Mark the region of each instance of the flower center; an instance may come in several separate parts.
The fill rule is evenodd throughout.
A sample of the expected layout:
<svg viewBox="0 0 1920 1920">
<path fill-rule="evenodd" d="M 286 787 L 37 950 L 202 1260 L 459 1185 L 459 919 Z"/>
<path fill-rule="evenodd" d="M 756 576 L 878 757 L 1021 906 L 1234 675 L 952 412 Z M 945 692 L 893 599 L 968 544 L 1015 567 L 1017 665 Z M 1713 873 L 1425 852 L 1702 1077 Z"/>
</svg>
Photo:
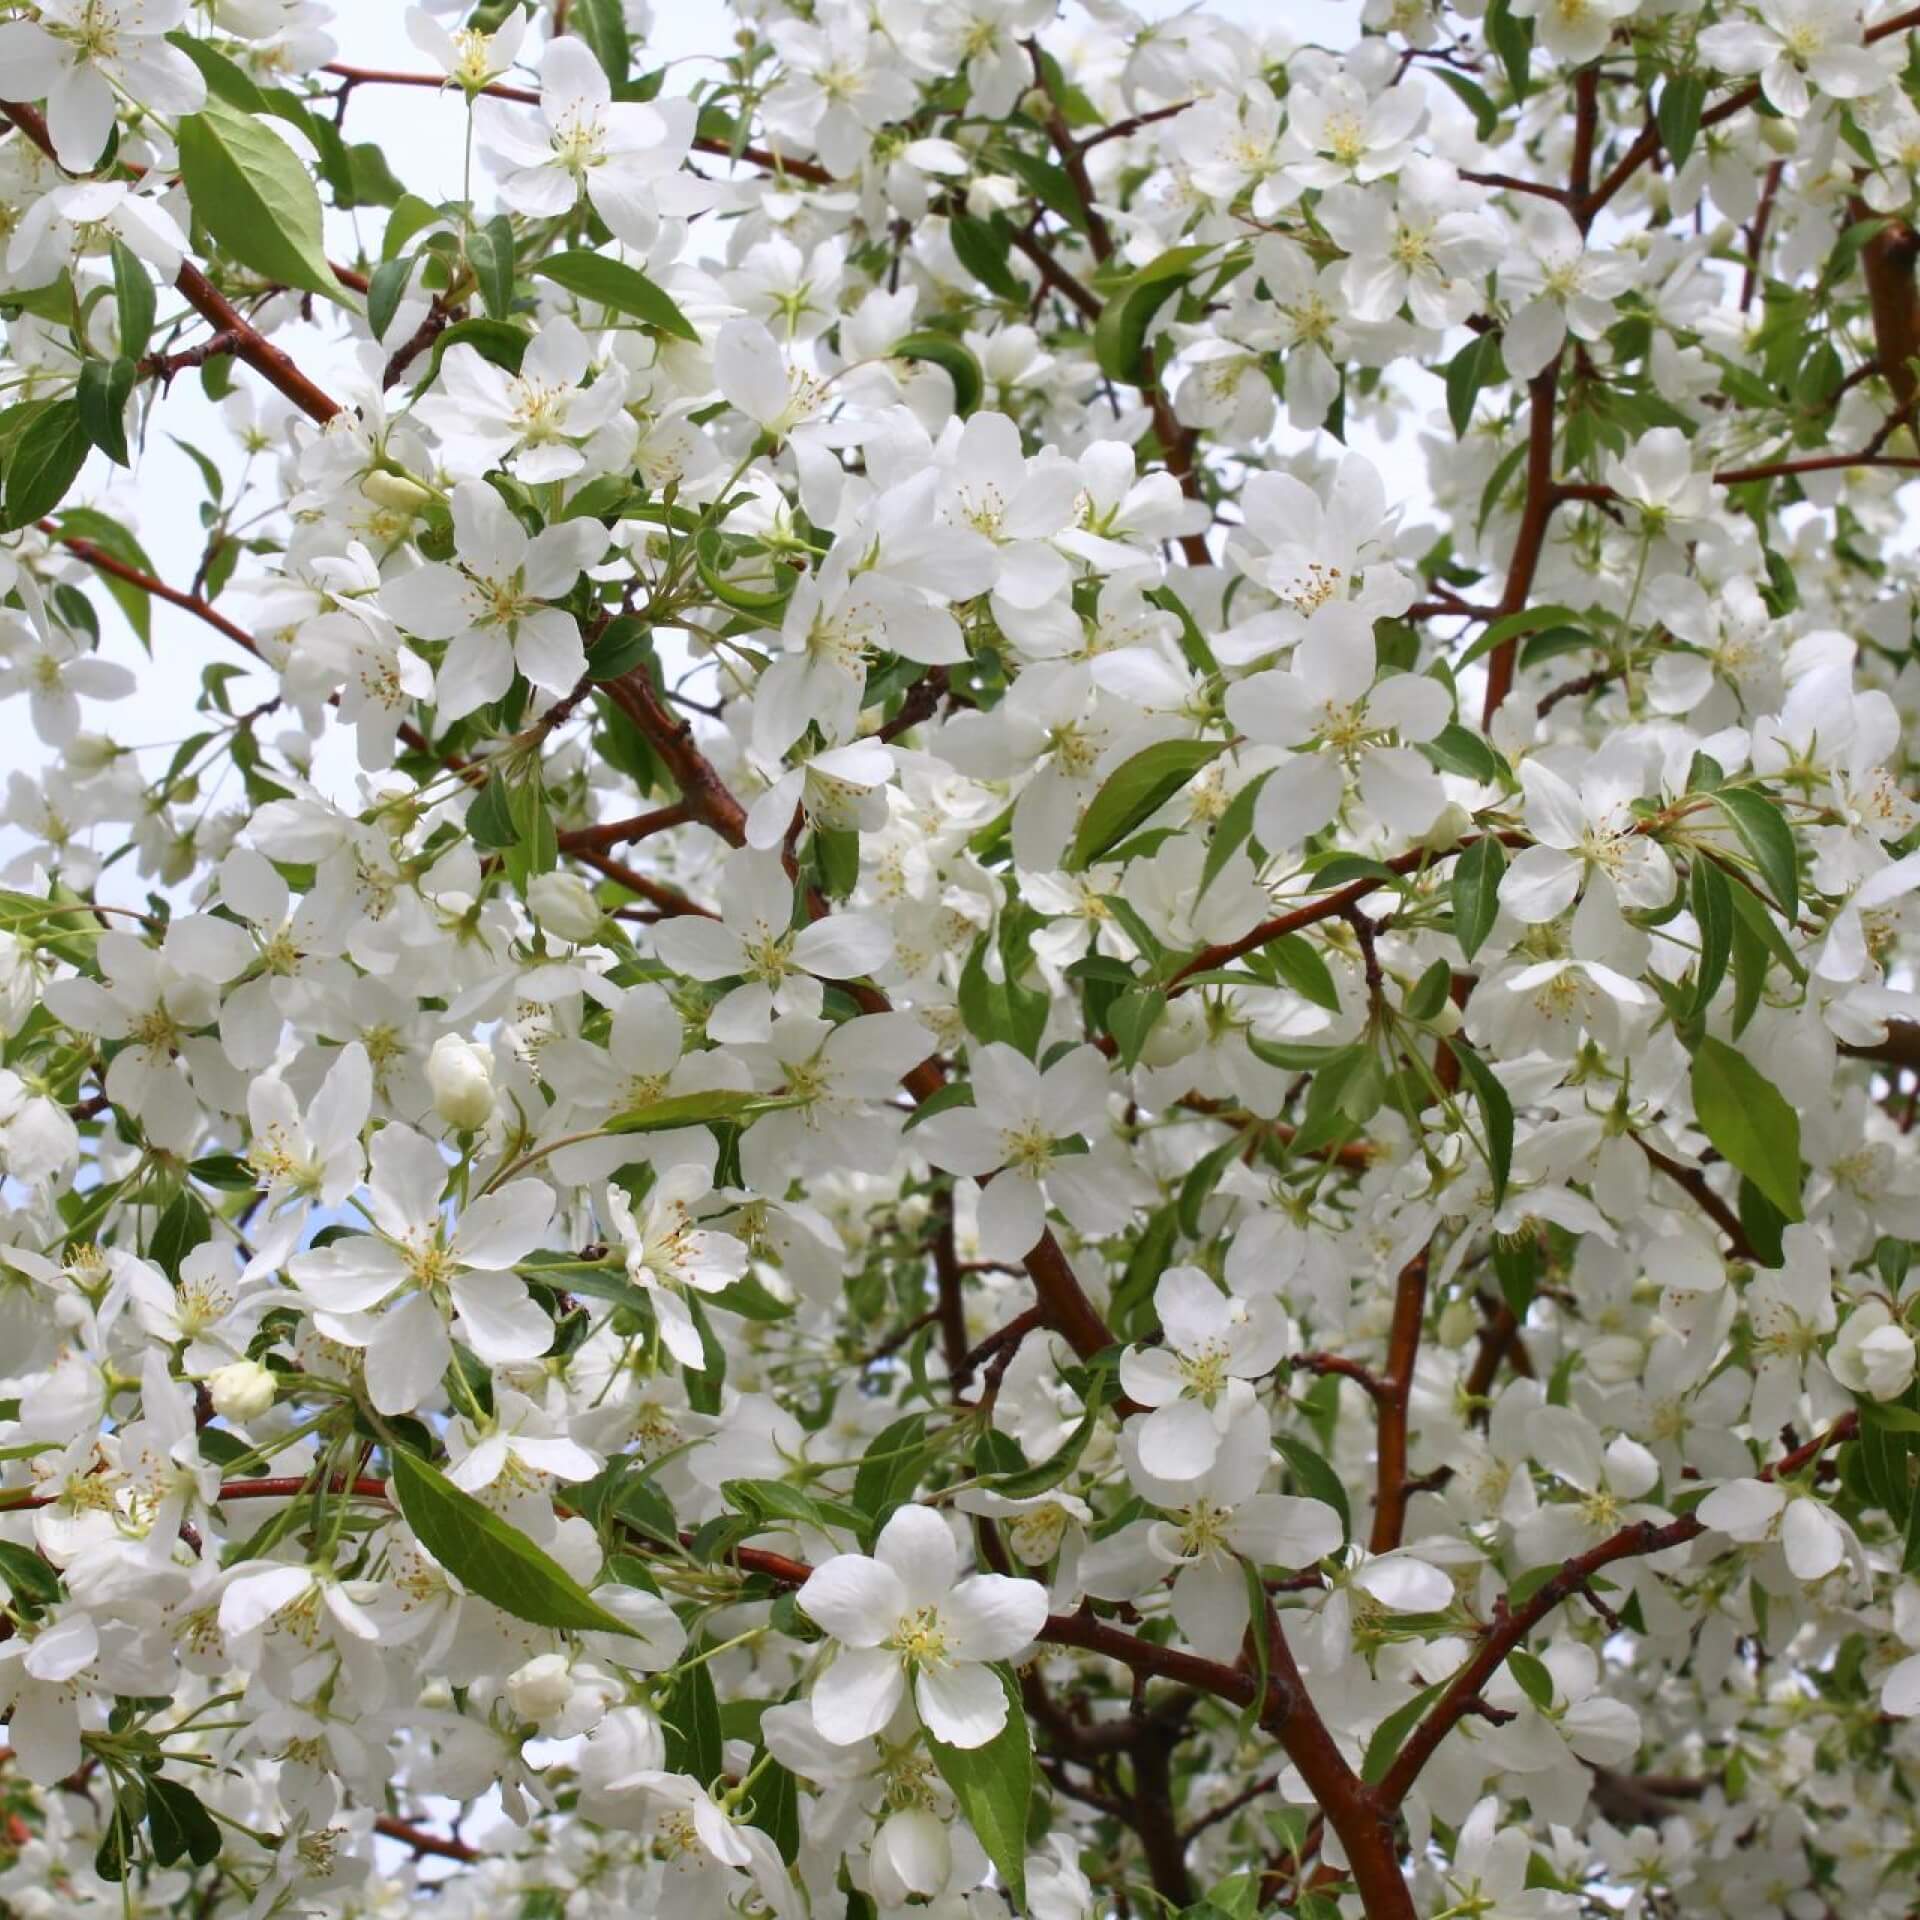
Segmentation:
<svg viewBox="0 0 1920 1920">
<path fill-rule="evenodd" d="M 887 1645 L 908 1660 L 920 1664 L 936 1663 L 946 1657 L 948 1642 L 937 1607 L 923 1607 L 904 1617 L 897 1626 Z"/>
</svg>

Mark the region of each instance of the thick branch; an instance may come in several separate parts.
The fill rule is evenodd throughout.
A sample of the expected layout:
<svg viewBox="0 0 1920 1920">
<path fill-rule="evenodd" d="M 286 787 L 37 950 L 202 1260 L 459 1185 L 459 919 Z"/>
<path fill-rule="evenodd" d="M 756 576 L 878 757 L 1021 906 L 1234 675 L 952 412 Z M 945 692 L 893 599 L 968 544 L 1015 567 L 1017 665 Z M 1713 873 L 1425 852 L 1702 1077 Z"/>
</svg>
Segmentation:
<svg viewBox="0 0 1920 1920">
<path fill-rule="evenodd" d="M 1619 1561 L 1651 1555 L 1693 1541 L 1709 1530 L 1690 1513 L 1664 1526 L 1646 1520 L 1628 1526 L 1583 1554 L 1569 1560 L 1519 1608 L 1511 1608 L 1502 1600 L 1473 1657 L 1458 1671 L 1427 1717 L 1412 1731 L 1377 1790 L 1386 1808 L 1398 1807 L 1445 1736 L 1464 1718 L 1508 1655 L 1560 1604 L 1587 1586 L 1596 1574 Z M 1858 1416 L 1849 1412 L 1827 1431 L 1761 1471 L 1760 1479 L 1773 1480 L 1800 1472 L 1824 1450 L 1850 1437 L 1857 1430 Z"/>
</svg>

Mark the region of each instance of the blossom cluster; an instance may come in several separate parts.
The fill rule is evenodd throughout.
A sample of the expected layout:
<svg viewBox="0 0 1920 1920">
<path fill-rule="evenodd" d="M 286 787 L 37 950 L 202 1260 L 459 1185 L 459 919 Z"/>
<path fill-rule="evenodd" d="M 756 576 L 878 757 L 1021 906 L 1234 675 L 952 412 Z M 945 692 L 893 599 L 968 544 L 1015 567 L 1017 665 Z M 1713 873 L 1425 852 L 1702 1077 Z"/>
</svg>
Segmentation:
<svg viewBox="0 0 1920 1920">
<path fill-rule="evenodd" d="M 0 820 L 0 1901 L 22 1914 L 900 1916 L 1496 1917 L 1908 1914 L 1920 1844 L 1920 755 L 1912 482 L 1920 470 L 1920 14 L 1848 0 L 1366 0 L 1349 46 L 1287 8 L 1148 19 L 1117 0 L 740 0 L 724 58 L 664 63 L 644 0 L 433 0 L 406 13 L 413 70 L 353 65 L 355 8 L 288 0 L 0 0 L 0 688 L 15 745 Z M 381 87 L 444 93 L 467 125 L 465 195 L 430 203 L 355 128 L 356 102 Z M 133 502 L 187 387 L 223 415 L 195 552 L 149 554 Z M 179 678 L 189 628 L 210 647 L 188 738 L 157 742 L 143 695 Z"/>
</svg>

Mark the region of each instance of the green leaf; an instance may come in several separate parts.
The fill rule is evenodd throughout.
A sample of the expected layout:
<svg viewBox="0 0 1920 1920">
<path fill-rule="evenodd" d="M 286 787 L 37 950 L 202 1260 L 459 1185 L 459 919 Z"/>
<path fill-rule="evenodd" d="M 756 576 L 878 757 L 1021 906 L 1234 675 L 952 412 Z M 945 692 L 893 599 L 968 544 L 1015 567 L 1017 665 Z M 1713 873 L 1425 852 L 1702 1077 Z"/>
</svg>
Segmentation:
<svg viewBox="0 0 1920 1920">
<path fill-rule="evenodd" d="M 1790 1223 L 1803 1220 L 1799 1116 L 1774 1085 L 1734 1048 L 1710 1036 L 1702 1039 L 1692 1062 L 1691 1085 L 1697 1120 L 1714 1147 L 1759 1190 Z"/>
<path fill-rule="evenodd" d="M 1010 246 L 1003 221 L 985 221 L 956 213 L 949 222 L 949 234 L 957 257 L 971 275 L 1000 299 L 1024 307 L 1029 291 L 1008 266 Z"/>
<path fill-rule="evenodd" d="M 1436 1683 L 1426 1688 L 1381 1722 L 1370 1739 L 1363 1759 L 1362 1778 L 1368 1785 L 1376 1785 L 1385 1777 L 1399 1751 L 1428 1708 L 1441 1694 L 1445 1683 Z"/>
<path fill-rule="evenodd" d="M 1138 1062 L 1147 1040 L 1167 1009 L 1168 997 L 1161 987 L 1143 983 L 1127 989 L 1116 996 L 1106 1012 L 1106 1029 L 1117 1044 L 1119 1064 L 1129 1072 Z"/>
<path fill-rule="evenodd" d="M 1452 968 L 1447 960 L 1440 958 L 1431 963 L 1404 997 L 1403 1010 L 1408 1019 L 1425 1022 L 1435 1018 L 1448 1001 L 1452 980 Z"/>
<path fill-rule="evenodd" d="M 1211 247 L 1190 245 L 1170 248 L 1136 273 L 1109 295 L 1094 326 L 1093 347 L 1097 365 L 1111 379 L 1137 385 L 1141 377 L 1141 359 L 1151 321 L 1166 301 L 1178 293 L 1196 263 L 1215 250 Z"/>
<path fill-rule="evenodd" d="M 662 289 L 636 269 L 596 253 L 580 250 L 560 253 L 537 262 L 530 271 L 555 282 L 580 297 L 635 318 L 658 331 L 698 343 L 698 333 L 671 298 Z"/>
<path fill-rule="evenodd" d="M 510 784 L 504 776 L 496 773 L 489 778 L 469 807 L 466 817 L 466 828 L 475 845 L 486 852 L 515 846 L 519 838 L 510 803 Z"/>
<path fill-rule="evenodd" d="M 859 1517 L 851 1510 L 817 1500 L 800 1489 L 782 1481 L 758 1480 L 726 1480 L 721 1485 L 722 1495 L 735 1509 L 750 1518 L 771 1524 L 788 1523 L 827 1531 L 836 1527 L 856 1530 Z"/>
<path fill-rule="evenodd" d="M 262 1183 L 255 1171 L 246 1161 L 231 1153 L 219 1152 L 198 1158 L 189 1163 L 188 1172 L 195 1180 L 223 1191 L 256 1192 Z"/>
<path fill-rule="evenodd" d="M 166 1208 L 155 1228 L 147 1251 L 150 1259 L 164 1271 L 169 1279 L 178 1284 L 182 1261 L 192 1250 L 212 1237 L 211 1221 L 205 1206 L 191 1191 L 183 1188 Z"/>
<path fill-rule="evenodd" d="M 1693 1003 L 1694 1017 L 1704 1016 L 1728 969 L 1734 935 L 1734 913 L 1727 878 L 1712 860 L 1699 856 L 1692 862 L 1689 887 L 1691 911 L 1700 931 L 1701 955 L 1697 969 Z"/>
<path fill-rule="evenodd" d="M 488 314 L 496 318 L 504 318 L 512 308 L 515 265 L 515 240 L 511 224 L 506 215 L 500 213 L 468 235 L 467 253 Z"/>
<path fill-rule="evenodd" d="M 152 562 L 133 534 L 120 522 L 91 508 L 73 507 L 61 511 L 58 524 L 62 533 L 83 537 L 125 564 L 150 577 L 154 574 Z M 146 589 L 110 573 L 101 572 L 101 581 L 122 611 L 143 646 L 151 650 L 151 599 Z"/>
<path fill-rule="evenodd" d="M 1440 769 L 1483 784 L 1491 784 L 1499 780 L 1502 761 L 1482 737 L 1456 722 L 1451 722 L 1432 738 L 1420 743 L 1420 751 Z"/>
<path fill-rule="evenodd" d="M 1734 788 L 1716 792 L 1712 797 L 1731 822 L 1777 906 L 1790 924 L 1798 919 L 1799 905 L 1796 849 L 1792 833 L 1777 803 L 1751 788 Z"/>
<path fill-rule="evenodd" d="M 711 1662 L 703 1660 L 677 1670 L 660 1712 L 666 1747 L 666 1767 L 671 1771 L 688 1774 L 704 1784 L 714 1781 L 725 1766 L 719 1707 L 711 1675 Z M 695 1654 L 701 1649 L 698 1642 L 687 1650 Z"/>
<path fill-rule="evenodd" d="M 1259 794 L 1270 774 L 1263 772 L 1241 788 L 1221 815 L 1210 838 L 1196 900 L 1204 895 L 1227 863 L 1250 837 Z"/>
<path fill-rule="evenodd" d="M 1007 146 L 996 149 L 996 158 L 1021 179 L 1033 196 L 1084 235 L 1089 230 L 1088 212 L 1064 169 L 1020 148 Z"/>
<path fill-rule="evenodd" d="M 196 1865 L 207 1865 L 218 1858 L 223 1844 L 220 1826 L 191 1788 L 156 1774 L 146 1776 L 147 1822 L 156 1863 L 168 1868 L 185 1856 Z"/>
<path fill-rule="evenodd" d="M 1690 72 L 1672 75 L 1664 82 L 1656 111 L 1656 121 L 1662 144 L 1675 170 L 1685 165 L 1697 137 L 1707 90 L 1705 76 Z"/>
<path fill-rule="evenodd" d="M 752 1767 L 757 1776 L 745 1814 L 748 1821 L 771 1837 L 784 1863 L 791 1866 L 797 1858 L 800 1842 L 798 1782 L 792 1772 L 780 1763 L 757 1753 Z"/>
<path fill-rule="evenodd" d="M 914 1493 L 927 1460 L 924 1414 L 909 1414 L 890 1424 L 871 1441 L 856 1471 L 852 1495 L 852 1505 L 877 1524 Z"/>
<path fill-rule="evenodd" d="M 1507 1664 L 1528 1699 L 1542 1712 L 1550 1711 L 1555 1697 L 1555 1683 L 1549 1670 L 1539 1658 L 1517 1646 L 1507 1655 Z"/>
<path fill-rule="evenodd" d="M 656 1132 L 723 1121 L 737 1121 L 778 1104 L 754 1093 L 728 1089 L 712 1089 L 668 1097 L 613 1116 L 603 1123 L 607 1132 L 622 1134 Z"/>
<path fill-rule="evenodd" d="M 1445 1042 L 1470 1082 L 1482 1112 L 1493 1184 L 1493 1204 L 1496 1209 L 1503 1203 L 1511 1172 L 1514 1136 L 1514 1114 L 1506 1090 L 1481 1055 L 1456 1034 Z"/>
<path fill-rule="evenodd" d="M 1448 362 L 1444 374 L 1448 414 L 1457 438 L 1464 437 L 1470 425 L 1476 399 L 1482 389 L 1508 377 L 1500 353 L 1499 335 L 1493 332 L 1478 334 Z"/>
<path fill-rule="evenodd" d="M 1518 18 L 1512 13 L 1509 0 L 1490 0 L 1485 16 L 1484 35 L 1501 61 L 1516 100 L 1524 100 L 1530 87 L 1530 57 L 1534 41 L 1534 22 L 1532 18 Z"/>
<path fill-rule="evenodd" d="M 33 524 L 58 505 L 80 472 L 90 444 L 77 398 L 49 403 L 32 417 L 11 445 L 6 465 L 0 532 L 15 532 Z"/>
<path fill-rule="evenodd" d="M 370 276 L 367 309 L 369 326 L 376 340 L 384 336 L 392 322 L 404 297 L 413 269 L 413 260 L 402 257 L 383 261 Z"/>
<path fill-rule="evenodd" d="M 120 353 L 136 361 L 145 353 L 151 338 L 156 312 L 156 295 L 148 266 L 116 237 L 110 247 L 116 301 Z"/>
<path fill-rule="evenodd" d="M 554 1560 L 494 1512 L 456 1486 L 427 1462 L 402 1448 L 392 1451 L 390 1491 L 413 1532 L 438 1562 L 467 1589 L 516 1618 L 551 1628 L 631 1634 L 631 1628 L 601 1605 Z"/>
<path fill-rule="evenodd" d="M 131 465 L 125 426 L 126 408 L 137 376 L 133 361 L 124 357 L 111 361 L 91 357 L 82 364 L 76 390 L 82 428 L 89 442 L 122 467 Z"/>
<path fill-rule="evenodd" d="M 38 1606 L 51 1605 L 59 1600 L 60 1582 L 56 1570 L 29 1548 L 10 1542 L 0 1541 L 0 1577 L 14 1598 Z"/>
<path fill-rule="evenodd" d="M 1482 143 L 1490 140 L 1498 126 L 1499 114 L 1497 107 L 1485 92 L 1464 75 L 1444 66 L 1436 66 L 1431 71 L 1474 113 L 1476 136 Z"/>
<path fill-rule="evenodd" d="M 1074 1468 L 1084 1454 L 1098 1423 L 1100 1403 L 1097 1399 L 1089 1403 L 1080 1421 L 1055 1453 L 1037 1466 L 991 1478 L 983 1484 L 994 1493 L 1009 1499 L 1029 1499 L 1044 1493 L 1060 1483 Z"/>
<path fill-rule="evenodd" d="M 1199 675 L 1217 675 L 1221 669 L 1204 634 L 1181 597 L 1169 587 L 1162 586 L 1147 590 L 1143 596 L 1149 603 L 1174 616 L 1180 623 L 1180 648 L 1189 666 Z"/>
<path fill-rule="evenodd" d="M 437 377 L 444 354 L 455 345 L 469 345 L 485 359 L 509 372 L 518 372 L 530 340 L 529 334 L 519 327 L 497 319 L 477 316 L 454 324 L 443 331 L 435 341 L 427 372 L 416 391 L 424 390 Z"/>
<path fill-rule="evenodd" d="M 1787 1220 L 1746 1175 L 1741 1175 L 1737 1194 L 1737 1213 L 1742 1227 L 1758 1261 L 1763 1266 L 1780 1267 L 1785 1265 L 1783 1234 Z"/>
<path fill-rule="evenodd" d="M 1322 1501 L 1338 1514 L 1343 1531 L 1343 1547 L 1351 1538 L 1352 1527 L 1350 1506 L 1344 1486 L 1338 1475 L 1324 1457 L 1294 1436 L 1277 1434 L 1274 1443 L 1283 1456 L 1301 1495 Z"/>
<path fill-rule="evenodd" d="M 964 417 L 977 408 L 984 390 L 984 374 L 976 356 L 961 340 L 941 333 L 922 331 L 907 334 L 893 344 L 889 357 L 938 365 L 946 372 L 953 386 L 955 415 Z"/>
<path fill-rule="evenodd" d="M 399 257 L 409 241 L 425 229 L 442 219 L 441 213 L 418 196 L 404 193 L 390 211 L 382 237 L 381 250 L 383 262 L 390 262 Z"/>
<path fill-rule="evenodd" d="M 572 30 L 585 40 L 608 77 L 616 98 L 620 98 L 631 68 L 631 48 L 622 0 L 577 0 L 570 21 Z"/>
<path fill-rule="evenodd" d="M 1498 838 L 1490 834 L 1475 841 L 1458 857 L 1450 880 L 1454 935 L 1467 959 L 1471 960 L 1487 937 L 1497 917 L 1499 888 L 1507 866 L 1504 848 Z"/>
<path fill-rule="evenodd" d="M 1340 1009 L 1338 989 L 1319 949 L 1302 933 L 1280 935 L 1267 942 L 1260 950 L 1287 984 L 1311 1003 L 1336 1014 Z"/>
<path fill-rule="evenodd" d="M 1745 928 L 1761 946 L 1782 964 L 1797 982 L 1805 983 L 1807 972 L 1765 903 L 1745 884 L 1731 886 L 1729 892 L 1737 924 Z"/>
<path fill-rule="evenodd" d="M 1008 1671 L 994 1668 L 1007 1695 L 1007 1721 L 999 1735 L 980 1747 L 962 1750 L 927 1736 L 927 1743 L 938 1770 L 1001 1879 L 1017 1912 L 1026 1910 L 1025 1856 L 1033 1773 L 1031 1738 L 1018 1686 Z"/>
<path fill-rule="evenodd" d="M 1465 651 L 1451 661 L 1456 672 L 1505 643 L 1552 626 L 1577 625 L 1580 618 L 1573 610 L 1563 605 L 1548 603 L 1521 610 L 1491 622 Z"/>
<path fill-rule="evenodd" d="M 1141 825 L 1199 772 L 1225 751 L 1225 742 L 1177 739 L 1159 742 L 1136 753 L 1115 769 L 1089 803 L 1064 862 L 1067 871 L 1082 871 Z"/>
<path fill-rule="evenodd" d="M 237 111 L 215 97 L 201 112 L 183 117 L 177 129 L 181 173 L 195 216 L 234 259 L 278 284 L 302 289 L 347 304 L 325 256 L 321 203 L 311 175 L 289 145 L 261 121 Z"/>
</svg>

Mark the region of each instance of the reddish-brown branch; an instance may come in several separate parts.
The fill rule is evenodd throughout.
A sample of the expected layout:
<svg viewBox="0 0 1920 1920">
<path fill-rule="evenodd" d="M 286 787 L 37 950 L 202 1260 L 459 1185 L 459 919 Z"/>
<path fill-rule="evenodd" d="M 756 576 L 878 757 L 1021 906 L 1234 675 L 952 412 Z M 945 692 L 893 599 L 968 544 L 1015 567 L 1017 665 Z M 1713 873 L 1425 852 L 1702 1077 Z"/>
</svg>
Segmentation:
<svg viewBox="0 0 1920 1920">
<path fill-rule="evenodd" d="M 712 910 L 698 904 L 679 891 L 598 850 L 581 849 L 574 851 L 574 857 L 660 910 L 665 915 L 694 915 L 711 918 L 719 917 Z"/>
<path fill-rule="evenodd" d="M 952 1393 L 957 1397 L 964 1389 L 976 1363 L 967 1338 L 965 1302 L 965 1281 L 956 1244 L 951 1184 L 941 1187 L 934 1200 L 936 1218 L 930 1251 L 935 1272 L 936 1305 L 933 1311 L 940 1330 L 942 1351 Z M 1019 1335 L 1012 1342 L 1017 1350 Z"/>
<path fill-rule="evenodd" d="M 1566 1600 L 1588 1587 L 1595 1575 L 1619 1561 L 1647 1556 L 1690 1542 L 1709 1530 L 1691 1513 L 1665 1525 L 1641 1521 L 1619 1531 L 1585 1553 L 1572 1558 L 1517 1609 L 1500 1603 L 1474 1655 L 1455 1675 L 1431 1711 L 1411 1733 L 1378 1787 L 1379 1799 L 1387 1809 L 1398 1807 L 1443 1739 L 1468 1712 L 1507 1657 L 1537 1625 Z M 1858 1416 L 1849 1412 L 1822 1434 L 1761 1471 L 1760 1479 L 1772 1480 L 1801 1471 L 1828 1448 L 1848 1438 L 1857 1430 Z"/>
<path fill-rule="evenodd" d="M 182 264 L 174 284 L 190 305 L 220 331 L 234 336 L 234 355 L 256 370 L 280 393 L 316 421 L 325 424 L 341 411 L 340 405 L 309 378 L 283 350 L 259 333 L 190 261 Z"/>
<path fill-rule="evenodd" d="M 377 1832 L 410 1848 L 417 1855 L 433 1856 L 469 1864 L 482 1857 L 479 1850 L 457 1839 L 433 1834 L 392 1816 L 381 1815 L 376 1817 L 374 1825 Z"/>
<path fill-rule="evenodd" d="M 691 809 L 682 801 L 618 820 L 563 832 L 556 837 L 559 850 L 566 853 L 605 852 L 619 846 L 633 843 L 686 823 L 693 818 Z"/>
<path fill-rule="evenodd" d="M 339 406 L 299 369 L 291 358 L 248 323 L 191 262 L 184 262 L 175 280 L 175 287 L 201 315 L 232 340 L 231 351 L 312 418 L 324 423 L 340 411 Z M 58 165 L 43 116 L 27 104 L 0 99 L 0 112 Z"/>
<path fill-rule="evenodd" d="M 1384 883 L 1379 878 L 1365 877 L 1299 908 L 1267 920 L 1237 940 L 1202 949 L 1178 969 L 1166 984 L 1169 993 L 1181 991 L 1193 977 L 1225 966 L 1274 940 L 1329 918 L 1347 914 Z M 1442 856 L 1418 847 L 1381 863 L 1402 876 Z M 1525 845 L 1526 835 L 1505 830 L 1496 836 L 1505 845 Z M 1480 836 L 1469 836 L 1450 852 L 1465 852 Z"/>
<path fill-rule="evenodd" d="M 39 527 L 87 565 L 122 580 L 194 616 L 256 659 L 262 658 L 253 638 L 204 599 L 175 587 L 119 559 L 89 539 L 66 533 L 51 521 L 41 521 Z M 413 725 L 402 722 L 397 735 L 412 750 L 431 755 L 434 751 L 429 740 Z M 447 760 L 450 766 L 458 767 L 466 764 L 456 759 Z M 338 694 L 334 694 L 328 704 L 338 705 Z"/>
<path fill-rule="evenodd" d="M 1521 518 L 1502 595 L 1494 617 L 1505 617 L 1524 608 L 1541 557 L 1553 509 L 1560 494 L 1554 485 L 1553 458 L 1560 357 L 1556 359 L 1529 383 L 1529 434 L 1524 497 Z M 1483 731 L 1490 728 L 1513 683 L 1518 644 L 1517 636 L 1498 643 L 1489 656 L 1482 720 Z"/>
<path fill-rule="evenodd" d="M 726 141 L 698 136 L 691 143 L 695 151 L 738 160 L 816 184 L 830 184 L 834 177 L 829 169 L 814 162 L 784 156 L 751 146 L 735 151 Z M 372 85 L 409 87 L 441 91 L 455 88 L 459 84 L 441 74 L 363 68 L 342 63 L 329 63 L 320 70 L 346 81 L 349 86 Z M 534 90 L 493 82 L 474 90 L 482 96 L 537 107 L 542 96 Z"/>
<path fill-rule="evenodd" d="M 1757 1261 L 1757 1256 L 1737 1215 L 1711 1186 L 1699 1169 L 1686 1167 L 1652 1146 L 1642 1137 L 1639 1143 L 1649 1162 L 1670 1180 L 1683 1188 L 1726 1237 L 1732 1257 L 1749 1262 Z"/>
<path fill-rule="evenodd" d="M 1351 1380 L 1377 1402 L 1388 1392 L 1387 1384 L 1371 1369 L 1362 1363 L 1344 1356 L 1321 1352 L 1309 1352 L 1294 1356 L 1291 1362 L 1293 1369 L 1325 1377 L 1337 1377 Z"/>
<path fill-rule="evenodd" d="M 1369 1543 L 1371 1553 L 1388 1553 L 1401 1544 L 1409 1499 L 1408 1454 L 1411 1394 L 1425 1311 L 1429 1257 L 1425 1249 L 1408 1262 L 1397 1280 L 1394 1311 L 1389 1333 L 1386 1369 L 1377 1398 L 1376 1501 Z"/>
</svg>

